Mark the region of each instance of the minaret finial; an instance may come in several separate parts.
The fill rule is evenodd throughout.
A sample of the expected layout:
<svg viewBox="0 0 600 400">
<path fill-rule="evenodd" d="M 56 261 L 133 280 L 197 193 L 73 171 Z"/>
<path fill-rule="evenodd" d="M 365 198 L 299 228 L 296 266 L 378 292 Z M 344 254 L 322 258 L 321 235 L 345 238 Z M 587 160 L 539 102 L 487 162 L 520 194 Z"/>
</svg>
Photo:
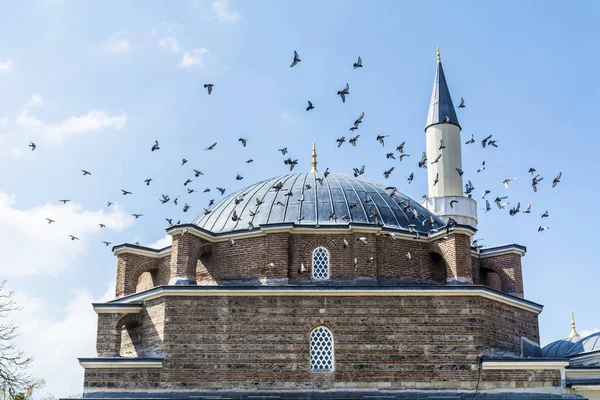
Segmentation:
<svg viewBox="0 0 600 400">
<path fill-rule="evenodd" d="M 569 338 L 573 339 L 574 338 L 578 338 L 581 336 L 577 333 L 576 329 L 576 325 L 575 322 L 574 313 L 575 312 L 571 311 L 571 332 L 569 336 Z"/>
<path fill-rule="evenodd" d="M 441 59 L 440 48 L 438 44 L 437 49 L 437 54 L 436 52 L 437 62 L 440 63 L 441 63 Z"/>
<path fill-rule="evenodd" d="M 317 167 L 317 162 L 316 143 L 316 139 L 313 139 L 312 159 L 312 163 L 311 161 L 312 166 L 311 173 L 316 173 L 318 172 Z"/>
</svg>

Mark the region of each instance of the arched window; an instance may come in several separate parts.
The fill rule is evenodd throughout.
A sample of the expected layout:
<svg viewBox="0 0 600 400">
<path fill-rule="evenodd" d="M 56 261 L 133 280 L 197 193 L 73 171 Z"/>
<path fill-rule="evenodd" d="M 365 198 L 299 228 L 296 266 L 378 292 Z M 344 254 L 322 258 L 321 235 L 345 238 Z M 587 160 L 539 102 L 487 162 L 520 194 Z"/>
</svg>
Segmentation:
<svg viewBox="0 0 600 400">
<path fill-rule="evenodd" d="M 334 370 L 334 345 L 332 332 L 327 327 L 319 326 L 310 332 L 310 368 L 312 372 L 330 372 Z"/>
<path fill-rule="evenodd" d="M 330 263 L 329 253 L 327 249 L 323 247 L 318 247 L 313 251 L 312 258 L 312 275 L 313 279 L 320 280 L 324 280 L 329 279 L 330 275 L 329 269 Z"/>
</svg>

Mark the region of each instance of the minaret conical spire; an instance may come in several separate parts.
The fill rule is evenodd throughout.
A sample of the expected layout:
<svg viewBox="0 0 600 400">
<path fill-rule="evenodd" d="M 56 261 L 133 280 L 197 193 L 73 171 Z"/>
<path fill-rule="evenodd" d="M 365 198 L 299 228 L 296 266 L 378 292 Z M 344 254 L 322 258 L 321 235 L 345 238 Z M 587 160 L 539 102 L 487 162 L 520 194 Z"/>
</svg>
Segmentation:
<svg viewBox="0 0 600 400">
<path fill-rule="evenodd" d="M 581 336 L 577 333 L 576 328 L 575 322 L 574 313 L 575 312 L 571 311 L 571 332 L 569 336 L 570 339 L 575 339 L 580 337 Z"/>
<path fill-rule="evenodd" d="M 317 167 L 317 162 L 316 143 L 316 139 L 313 139 L 312 159 L 311 165 L 312 165 L 311 173 L 316 173 L 318 172 Z"/>
<path fill-rule="evenodd" d="M 460 128 L 454 105 L 451 98 L 449 89 L 447 84 L 442 65 L 440 52 L 438 46 L 436 55 L 437 59 L 437 67 L 428 115 L 425 129 L 430 126 L 435 124 L 444 123 L 454 124 Z"/>
</svg>

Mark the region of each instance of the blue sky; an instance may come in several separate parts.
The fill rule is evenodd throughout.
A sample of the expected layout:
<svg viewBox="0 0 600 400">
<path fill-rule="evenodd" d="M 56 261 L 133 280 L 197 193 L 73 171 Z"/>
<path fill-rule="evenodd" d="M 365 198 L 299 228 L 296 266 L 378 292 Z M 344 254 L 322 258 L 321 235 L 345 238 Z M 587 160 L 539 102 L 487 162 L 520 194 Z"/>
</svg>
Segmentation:
<svg viewBox="0 0 600 400">
<path fill-rule="evenodd" d="M 0 276 L 6 277 L 25 308 L 18 318 L 23 324 L 21 346 L 37 358 L 33 371 L 48 382 L 46 391 L 60 397 L 81 391 L 82 371 L 74 357 L 94 355 L 95 315 L 89 303 L 111 297 L 117 261 L 100 241 L 153 243 L 164 238 L 165 218 L 192 220 L 210 200 L 220 198 L 214 187 L 226 187 L 227 193 L 288 170 L 276 149 L 288 146 L 292 158 L 300 159 L 296 170 L 309 170 L 312 138 L 317 139 L 320 168 L 345 173 L 365 163 L 367 179 L 383 182 L 383 170 L 396 167 L 388 182 L 416 200 L 427 192 L 426 173 L 415 166 L 425 146 L 424 126 L 435 70 L 435 47 L 440 44 L 445 72 L 455 104 L 464 96 L 468 107 L 458 111 L 464 141 L 493 134 L 500 148 L 462 147 L 465 178 L 472 180 L 478 197 L 487 188 L 495 195 L 508 195 L 511 205 L 532 203 L 532 214 L 512 217 L 496 208 L 486 214 L 480 211 L 478 236 L 489 246 L 518 242 L 529 249 L 523 263 L 526 298 L 546 306 L 539 319 L 543 344 L 569 334 L 569 310 L 575 310 L 579 330 L 590 332 L 600 327 L 593 296 L 600 276 L 592 232 L 594 199 L 600 195 L 595 176 L 600 163 L 593 152 L 600 144 L 595 121 L 600 90 L 596 77 L 598 31 L 595 18 L 600 11 L 599 3 L 529 2 L 397 2 L 305 1 L 300 3 L 256 1 L 118 2 L 89 3 L 52 1 L 0 3 L 0 249 Z M 335 138 L 350 135 L 348 129 L 361 112 L 365 114 L 357 147 L 336 147 Z M 545 178 L 537 194 L 531 192 L 527 170 L 533 165 Z M 401 163 L 384 157 L 404 140 L 409 157 Z M 178 206 L 157 202 L 162 192 L 193 206 L 187 214 Z M 351 91 L 344 105 L 336 94 L 348 81 Z M 198 193 L 186 194 L 182 183 L 189 177 Z M 552 190 L 549 183 L 558 172 L 564 173 L 561 183 Z M 384 149 L 374 138 L 381 133 L 390 135 Z M 362 56 L 364 69 L 351 69 L 358 55 Z M 294 49 L 303 61 L 290 69 Z M 213 94 L 207 96 L 203 83 L 215 83 Z M 502 181 L 509 177 L 519 178 L 504 190 Z M 149 152 L 155 139 L 159 139 L 161 151 Z M 306 113 L 306 100 L 311 100 L 317 108 Z M 247 149 L 236 142 L 240 136 L 249 140 Z M 551 229 L 539 235 L 536 228 L 542 223 Z M 67 207 L 57 204 L 62 197 L 73 200 Z M 216 140 L 219 144 L 211 153 L 203 150 Z M 484 159 L 488 168 L 478 175 L 476 171 Z M 406 176 L 415 172 L 413 185 L 406 185 Z M 27 146 L 31 140 L 40 146 L 32 153 Z M 134 221 L 129 214 L 141 212 L 145 216 Z M 206 174 L 194 179 L 192 167 Z M 81 237 L 81 241 L 69 241 L 68 233 Z M 46 225 L 45 217 L 56 218 L 56 224 Z M 542 221 L 540 215 L 547 209 L 551 217 Z M 115 201 L 118 206 L 106 208 L 105 201 Z M 82 176 L 80 169 L 92 171 L 92 176 Z M 119 190 L 134 192 L 125 198 Z"/>
</svg>

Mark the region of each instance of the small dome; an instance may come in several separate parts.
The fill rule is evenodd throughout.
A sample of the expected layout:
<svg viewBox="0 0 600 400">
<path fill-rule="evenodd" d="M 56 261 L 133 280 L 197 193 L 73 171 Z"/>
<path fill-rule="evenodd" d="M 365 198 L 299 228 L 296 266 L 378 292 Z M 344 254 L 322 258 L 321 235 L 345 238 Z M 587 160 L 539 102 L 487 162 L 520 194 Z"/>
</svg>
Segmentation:
<svg viewBox="0 0 600 400">
<path fill-rule="evenodd" d="M 600 351 L 600 332 L 595 332 L 580 340 L 574 345 L 566 355 L 567 356 L 573 356 L 581 354 L 588 353 L 596 351 Z"/>
<path fill-rule="evenodd" d="M 247 230 L 251 227 L 257 228 L 270 225 L 293 224 L 300 226 L 346 227 L 350 225 L 378 225 L 391 229 L 406 230 L 409 224 L 415 225 L 414 229 L 424 234 L 433 228 L 441 228 L 446 224 L 413 200 L 397 191 L 390 197 L 392 190 L 380 184 L 348 175 L 331 173 L 326 177 L 321 173 L 297 173 L 270 179 L 254 184 L 228 196 L 213 206 L 193 221 L 199 227 L 214 233 L 224 233 Z M 397 203 L 410 201 L 410 208 L 416 211 L 416 218 L 411 211 L 406 211 Z M 280 182 L 282 186 L 280 190 L 273 189 Z M 433 216 L 432 227 L 427 221 Z M 330 218 L 333 212 L 336 218 Z M 234 211 L 238 218 L 234 218 Z"/>
<path fill-rule="evenodd" d="M 579 340 L 579 336 L 574 337 L 570 337 L 563 339 L 557 340 L 543 347 L 541 351 L 541 356 L 548 358 L 556 358 L 565 357 L 577 344 Z"/>
</svg>

